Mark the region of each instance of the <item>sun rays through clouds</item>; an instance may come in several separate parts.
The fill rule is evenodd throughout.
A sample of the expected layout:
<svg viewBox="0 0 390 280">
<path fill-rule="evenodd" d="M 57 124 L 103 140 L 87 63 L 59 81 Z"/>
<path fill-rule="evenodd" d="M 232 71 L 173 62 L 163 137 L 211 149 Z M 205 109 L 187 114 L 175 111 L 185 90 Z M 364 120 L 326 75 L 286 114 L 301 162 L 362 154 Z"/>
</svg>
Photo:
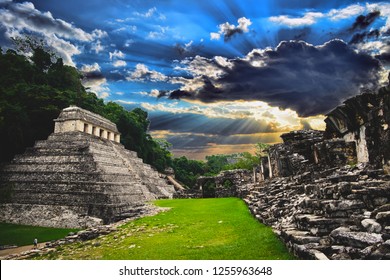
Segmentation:
<svg viewBox="0 0 390 280">
<path fill-rule="evenodd" d="M 252 0 L 238 1 L 89 1 L 54 1 L 32 0 L 22 1 L 0 0 L 0 40 L 3 51 L 12 47 L 12 37 L 32 36 L 41 40 L 67 64 L 78 68 L 83 79 L 84 86 L 106 101 L 114 101 L 129 109 L 140 107 L 147 111 L 151 120 L 150 132 L 153 136 L 166 139 L 173 144 L 172 151 L 177 155 L 187 155 L 193 158 L 201 158 L 210 153 L 250 151 L 256 142 L 275 143 L 280 141 L 279 135 L 287 131 L 306 128 L 324 129 L 324 115 L 347 98 L 357 94 L 364 88 L 376 88 L 386 81 L 390 65 L 390 4 L 384 1 L 357 2 L 352 0 L 332 1 L 258 1 Z"/>
</svg>

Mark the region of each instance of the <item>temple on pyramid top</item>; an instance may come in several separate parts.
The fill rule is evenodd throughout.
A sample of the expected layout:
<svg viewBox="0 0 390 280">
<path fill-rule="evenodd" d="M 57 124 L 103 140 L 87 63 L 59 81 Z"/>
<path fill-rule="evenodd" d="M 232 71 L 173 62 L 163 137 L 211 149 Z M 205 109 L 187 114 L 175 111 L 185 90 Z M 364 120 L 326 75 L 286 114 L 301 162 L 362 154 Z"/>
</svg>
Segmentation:
<svg viewBox="0 0 390 280">
<path fill-rule="evenodd" d="M 116 124 L 101 116 L 76 106 L 70 106 L 70 107 L 63 109 L 58 118 L 54 120 L 55 122 L 55 126 L 54 133 L 58 133 L 74 131 L 78 131 L 87 133 L 93 135 L 119 143 L 120 141 L 120 134 L 117 128 Z"/>
</svg>

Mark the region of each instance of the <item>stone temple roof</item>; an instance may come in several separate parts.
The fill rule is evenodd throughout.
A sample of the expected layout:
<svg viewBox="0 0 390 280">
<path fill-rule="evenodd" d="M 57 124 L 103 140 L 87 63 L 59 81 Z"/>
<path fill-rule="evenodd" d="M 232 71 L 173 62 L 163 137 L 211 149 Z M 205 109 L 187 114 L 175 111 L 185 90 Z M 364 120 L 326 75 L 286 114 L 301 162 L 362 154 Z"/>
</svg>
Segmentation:
<svg viewBox="0 0 390 280">
<path fill-rule="evenodd" d="M 114 132 L 119 133 L 116 124 L 115 124 L 107 119 L 99 115 L 78 107 L 76 106 L 70 106 L 70 107 L 63 109 L 60 114 L 58 118 L 53 121 L 58 122 L 60 122 L 70 120 L 81 120 L 97 126 L 108 130 Z"/>
</svg>

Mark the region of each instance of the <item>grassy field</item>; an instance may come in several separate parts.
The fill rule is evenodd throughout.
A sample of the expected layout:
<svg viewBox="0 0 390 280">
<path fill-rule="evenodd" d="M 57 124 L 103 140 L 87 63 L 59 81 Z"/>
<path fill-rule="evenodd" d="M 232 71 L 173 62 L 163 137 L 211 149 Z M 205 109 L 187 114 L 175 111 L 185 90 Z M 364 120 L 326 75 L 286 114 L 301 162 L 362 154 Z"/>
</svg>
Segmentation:
<svg viewBox="0 0 390 280">
<path fill-rule="evenodd" d="M 38 238 L 38 242 L 43 242 L 60 239 L 66 236 L 70 232 L 74 232 L 79 230 L 75 229 L 64 229 L 41 227 L 30 226 L 18 225 L 12 224 L 0 223 L 0 245 L 15 245 L 19 246 L 28 245 L 32 245 L 34 238 Z"/>
<path fill-rule="evenodd" d="M 293 259 L 293 257 L 273 233 L 271 229 L 261 224 L 252 217 L 243 201 L 235 198 L 220 199 L 167 200 L 156 201 L 157 206 L 172 208 L 170 210 L 151 217 L 146 217 L 121 226 L 117 232 L 87 242 L 77 243 L 60 247 L 56 252 L 38 258 L 53 259 L 126 259 L 133 260 L 137 259 L 146 260 L 192 260 L 277 259 Z"/>
</svg>

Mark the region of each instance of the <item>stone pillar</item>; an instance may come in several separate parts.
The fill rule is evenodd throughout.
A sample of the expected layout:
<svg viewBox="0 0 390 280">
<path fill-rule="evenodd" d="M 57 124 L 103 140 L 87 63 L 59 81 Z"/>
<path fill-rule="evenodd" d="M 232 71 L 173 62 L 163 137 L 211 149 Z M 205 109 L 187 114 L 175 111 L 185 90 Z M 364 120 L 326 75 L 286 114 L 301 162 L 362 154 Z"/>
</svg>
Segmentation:
<svg viewBox="0 0 390 280">
<path fill-rule="evenodd" d="M 93 130 L 92 134 L 95 136 L 99 136 L 100 130 L 98 127 L 94 126 L 93 125 Z"/>
<path fill-rule="evenodd" d="M 88 124 L 88 128 L 87 132 L 88 134 L 92 134 L 92 125 L 90 124 Z"/>
<path fill-rule="evenodd" d="M 369 162 L 369 155 L 367 147 L 366 134 L 366 128 L 363 124 L 360 128 L 359 133 L 359 138 L 356 143 L 357 145 L 356 149 L 357 155 L 357 159 L 359 163 L 365 163 Z"/>
<path fill-rule="evenodd" d="M 273 176 L 272 168 L 270 156 L 268 154 L 268 158 L 269 172 L 269 178 L 272 178 Z"/>
<path fill-rule="evenodd" d="M 264 181 L 265 180 L 264 175 L 264 167 L 262 161 L 260 163 L 260 176 L 259 181 Z"/>
<path fill-rule="evenodd" d="M 101 129 L 100 133 L 100 137 L 106 139 L 107 139 L 107 131 L 103 129 Z"/>
<path fill-rule="evenodd" d="M 119 134 L 115 134 L 114 141 L 118 143 L 120 143 L 120 135 Z"/>
</svg>

